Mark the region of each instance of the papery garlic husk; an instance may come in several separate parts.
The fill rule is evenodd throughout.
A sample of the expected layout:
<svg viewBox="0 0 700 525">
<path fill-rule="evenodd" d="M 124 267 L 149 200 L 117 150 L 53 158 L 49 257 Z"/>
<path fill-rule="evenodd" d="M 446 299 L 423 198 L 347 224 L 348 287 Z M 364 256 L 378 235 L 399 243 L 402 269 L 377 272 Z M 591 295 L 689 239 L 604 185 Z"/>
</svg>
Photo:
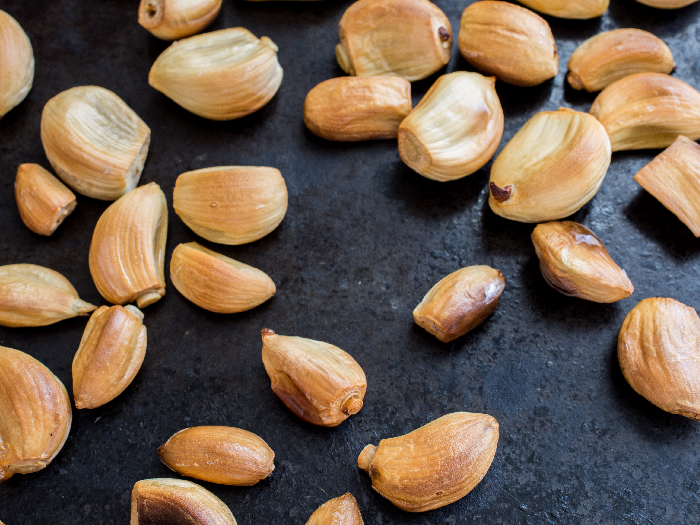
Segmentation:
<svg viewBox="0 0 700 525">
<path fill-rule="evenodd" d="M 175 40 L 193 35 L 200 32 L 214 21 L 220 11 L 222 0 L 141 0 L 138 15 L 138 23 L 156 37 L 165 40 Z"/>
<path fill-rule="evenodd" d="M 142 312 L 132 305 L 125 306 L 102 306 L 94 312 L 87 324 L 78 349 L 74 357 L 72 367 L 74 400 L 76 408 L 81 409 L 97 408 L 114 399 L 130 385 L 142 365 L 145 356 L 147 343 L 147 331 L 142 322 L 143 318 Z"/>
<path fill-rule="evenodd" d="M 361 409 L 367 384 L 363 370 L 351 356 L 339 348 L 327 343 L 303 338 L 277 335 L 271 329 L 263 329 L 261 333 L 263 342 L 262 357 L 265 368 L 271 380 L 271 387 L 275 393 L 290 410 L 303 420 L 320 426 L 333 427 L 338 425 Z"/>
<path fill-rule="evenodd" d="M 31 264 L 12 264 L 0 267 L 0 325 L 8 327 L 33 327 L 49 325 L 68 318 L 86 315 L 97 307 L 80 299 L 76 290 L 64 276 L 54 270 Z"/>
<path fill-rule="evenodd" d="M 611 303 L 630 296 L 634 292 L 634 287 L 624 271 L 613 261 L 603 243 L 591 230 L 580 224 L 570 221 L 542 223 L 534 229 L 531 236 L 540 264 L 540 268 L 547 283 L 562 294 L 600 303 Z"/>
<path fill-rule="evenodd" d="M 584 89 L 589 92 L 599 91 L 616 81 L 629 75 L 646 72 L 669 74 L 674 70 L 675 64 L 671 50 L 661 39 L 650 33 L 639 29 L 629 29 L 625 28 L 600 33 L 584 42 L 574 51 L 569 60 L 567 80 L 573 88 L 579 90 Z"/>
<path fill-rule="evenodd" d="M 454 72 L 440 77 L 399 127 L 398 141 L 400 156 L 407 165 L 423 176 L 438 181 L 456 180 L 476 172 L 490 160 L 499 145 L 503 133 L 504 123 L 503 111 L 494 87 L 495 78 L 468 72 Z"/>
<path fill-rule="evenodd" d="M 160 187 L 154 183 L 149 183 L 130 192 L 108 207 L 98 221 L 94 231 L 89 256 L 90 271 L 98 291 L 109 302 L 122 305 L 136 301 L 139 308 L 143 308 L 159 300 L 165 293 L 164 264 L 164 253 L 167 234 L 168 216 L 166 199 Z"/>
<path fill-rule="evenodd" d="M 465 496 L 483 479 L 495 456 L 499 434 L 499 425 L 494 418 L 486 414 L 456 412 L 441 417 L 403 436 L 381 440 L 378 446 L 367 445 L 358 458 L 358 466 L 370 475 L 373 489 L 404 511 L 413 512 L 422 512 L 438 508 L 454 502 Z"/>
<path fill-rule="evenodd" d="M 77 204 L 75 195 L 59 180 L 38 164 L 25 164 L 20 165 L 17 172 L 15 183 L 15 197 L 19 212 L 23 222 L 32 231 L 41 235 L 50 236 L 64 220 L 69 215 L 73 212 Z"/>
<path fill-rule="evenodd" d="M 590 113 L 600 121 L 608 133 L 613 151 L 653 148 L 663 148 L 672 144 L 679 135 L 683 135 L 693 140 L 700 138 L 700 93 L 688 84 L 677 78 L 657 73 L 639 73 L 619 80 L 605 88 L 594 101 Z"/>
<path fill-rule="evenodd" d="M 569 19 L 589 19 L 602 16 L 608 9 L 610 0 L 518 0 L 523 4 L 528 7 L 544 14 L 560 18 Z"/>
<path fill-rule="evenodd" d="M 448 63 L 452 45 L 452 32 L 448 18 L 436 5 L 427 0 L 359 0 L 352 4 L 345 12 L 339 23 L 339 43 L 336 47 L 336 57 L 340 66 L 346 73 L 356 76 L 399 76 L 411 82 L 430 76 Z"/>
<path fill-rule="evenodd" d="M 305 525 L 364 525 L 360 511 L 356 499 L 349 492 L 341 496 L 330 500 L 319 507 L 310 517 Z"/>
<path fill-rule="evenodd" d="M 275 455 L 266 442 L 255 434 L 239 428 L 222 426 L 201 426 L 180 430 L 157 450 L 163 463 L 178 474 L 213 483 L 240 486 L 251 486 L 268 477 L 274 469 L 274 459 Z"/>
<path fill-rule="evenodd" d="M 327 80 L 314 87 L 306 97 L 304 105 L 304 122 L 308 129 L 318 136 L 330 141 L 358 141 L 397 138 L 399 125 L 412 109 L 411 87 L 409 82 L 399 77 L 340 77 Z"/>
<path fill-rule="evenodd" d="M 7 13 L 0 9 L 0 69 L 1 73 L 0 78 L 0 118 L 24 100 L 32 87 L 35 68 L 35 63 L 31 43 L 27 35 L 17 21 Z"/>
<path fill-rule="evenodd" d="M 286 184 L 278 169 L 267 167 L 225 166 L 201 169 L 181 174 L 176 181 L 173 197 L 173 208 L 184 223 L 198 235 L 210 241 L 223 244 L 236 245 L 252 242 L 265 236 L 274 230 L 282 221 L 287 211 L 288 199 Z"/>
<path fill-rule="evenodd" d="M 448 275 L 433 286 L 413 312 L 414 322 L 443 342 L 449 342 L 467 333 L 483 322 L 495 310 L 505 286 L 506 280 L 501 271 L 482 265 L 463 268 Z"/>
<path fill-rule="evenodd" d="M 535 86 L 555 77 L 558 72 L 559 60 L 556 44 L 549 25 L 543 18 L 529 10 L 507 2 L 483 0 L 473 3 L 464 10 L 461 20 L 458 44 L 461 55 L 473 66 L 482 73 L 496 76 L 499 80 L 519 86 Z"/>
<path fill-rule="evenodd" d="M 576 212 L 596 194 L 606 174 L 611 161 L 611 145 L 604 127 L 588 114 L 562 108 L 556 111 L 540 112 L 535 115 L 524 125 L 499 154 L 491 169 L 489 204 L 494 213 L 508 219 L 529 223 L 548 221 L 564 218 Z"/>
<path fill-rule="evenodd" d="M 267 37 L 258 38 L 244 28 L 231 28 L 199 35 L 175 42 L 161 54 L 151 68 L 149 75 L 149 84 L 187 110 L 202 117 L 214 120 L 232 120 L 253 113 L 268 103 L 276 93 L 282 81 L 283 73 L 277 58 L 278 47 Z"/>
<path fill-rule="evenodd" d="M 51 371 L 40 362 L 23 352 L 0 346 L 0 431 L 0 483 L 8 479 L 14 474 L 27 474 L 43 469 L 54 459 L 64 445 L 70 431 L 72 416 L 69 397 L 63 384 Z"/>
<path fill-rule="evenodd" d="M 700 319 L 694 309 L 670 298 L 649 298 L 641 301 L 629 312 L 622 325 L 618 339 L 618 359 L 624 376 L 635 391 L 664 411 L 684 416 L 696 421 L 700 421 L 700 342 Z"/>
<path fill-rule="evenodd" d="M 662 9 L 679 9 L 691 5 L 699 0 L 636 0 L 640 3 L 652 7 Z"/>
<path fill-rule="evenodd" d="M 135 188 L 140 178 L 148 152 L 150 141 L 150 129 L 124 101 L 111 91 L 97 86 L 82 86 L 72 88 L 57 95 L 47 102 L 42 113 L 41 126 L 41 137 L 46 155 L 58 177 L 76 192 L 89 197 L 104 200 L 115 200 Z"/>
<path fill-rule="evenodd" d="M 236 525 L 236 521 L 226 504 L 209 491 L 194 483 L 178 479 L 160 478 L 139 481 L 134 485 L 131 498 L 131 525 L 176 524 L 199 525 Z"/>
</svg>

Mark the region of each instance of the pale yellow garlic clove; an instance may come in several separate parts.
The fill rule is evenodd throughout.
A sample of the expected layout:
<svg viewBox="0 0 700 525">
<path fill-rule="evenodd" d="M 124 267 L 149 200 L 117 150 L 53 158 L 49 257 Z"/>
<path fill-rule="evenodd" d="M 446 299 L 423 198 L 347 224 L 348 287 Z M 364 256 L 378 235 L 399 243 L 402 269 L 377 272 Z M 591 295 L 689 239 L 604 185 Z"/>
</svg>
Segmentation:
<svg viewBox="0 0 700 525">
<path fill-rule="evenodd" d="M 530 223 L 561 219 L 577 211 L 596 194 L 606 174 L 611 161 L 611 148 L 607 133 L 601 124 L 589 115 L 562 107 L 557 111 L 539 112 L 524 125 L 499 154 L 491 169 L 489 204 L 494 213 L 508 219 Z"/>
<path fill-rule="evenodd" d="M 345 12 L 339 23 L 339 43 L 336 47 L 336 57 L 341 68 L 350 75 L 363 76 L 400 76 L 411 82 L 430 76 L 448 63 L 452 44 L 452 33 L 449 21 L 443 12 L 434 4 L 427 0 L 359 0 L 352 4 Z"/>
<path fill-rule="evenodd" d="M 608 9 L 610 0 L 518 0 L 523 4 L 529 8 L 533 9 L 547 15 L 567 19 L 589 19 L 602 16 Z"/>
<path fill-rule="evenodd" d="M 272 389 L 287 407 L 299 417 L 307 422 L 322 426 L 333 427 L 340 424 L 351 415 L 357 413 L 362 407 L 367 384 L 363 370 L 351 356 L 339 348 L 327 343 L 303 338 L 277 335 L 271 329 L 262 329 L 263 344 L 262 355 L 265 368 L 271 380 Z"/>
<path fill-rule="evenodd" d="M 691 5 L 699 0 L 636 0 L 641 3 L 648 6 L 657 8 L 662 9 L 679 9 Z"/>
<path fill-rule="evenodd" d="M 19 212 L 23 222 L 32 231 L 41 235 L 50 236 L 64 220 L 69 215 L 74 211 L 77 203 L 75 196 L 69 189 L 40 165 L 24 163 L 19 166 L 15 182 L 15 196 Z"/>
<path fill-rule="evenodd" d="M 4 11 L 0 10 L 0 72 L 0 118 L 23 101 L 32 88 L 35 66 L 33 51 L 30 40 L 20 25 L 14 18 Z"/>
<path fill-rule="evenodd" d="M 282 81 L 283 73 L 277 58 L 277 46 L 267 37 L 258 38 L 244 28 L 231 28 L 199 35 L 175 42 L 161 54 L 151 68 L 149 75 L 149 84 L 187 110 L 202 117 L 214 120 L 230 120 L 245 116 L 256 111 L 269 102 L 276 93 Z"/>
<path fill-rule="evenodd" d="M 20 351 L 0 346 L 0 429 L 0 483 L 8 479 L 14 474 L 27 474 L 43 469 L 54 459 L 64 445 L 70 431 L 72 416 L 69 397 L 65 388 L 61 382 L 50 370 L 37 360 Z"/>
<path fill-rule="evenodd" d="M 429 90 L 421 101 L 400 125 L 398 139 L 400 156 L 407 165 L 425 177 L 439 181 L 455 180 L 471 174 L 483 167 L 494 154 L 501 140 L 504 124 L 503 110 L 494 87 L 495 77 L 488 78 L 476 73 L 457 72 L 441 76 Z"/>
<path fill-rule="evenodd" d="M 95 228 L 90 249 L 89 262 L 90 271 L 98 291 L 109 302 L 122 305 L 136 301 L 139 308 L 143 308 L 159 300 L 165 293 L 164 264 L 164 255 L 168 221 L 167 203 L 164 194 L 157 184 L 151 183 L 131 191 L 108 207 L 98 221 Z"/>
<path fill-rule="evenodd" d="M 364 525 L 362 518 L 356 499 L 349 492 L 341 496 L 330 500 L 319 507 L 310 517 L 305 525 Z"/>
<path fill-rule="evenodd" d="M 138 15 L 138 23 L 156 37 L 165 40 L 175 40 L 193 35 L 201 31 L 213 22 L 221 8 L 222 0 L 141 0 Z"/>
</svg>

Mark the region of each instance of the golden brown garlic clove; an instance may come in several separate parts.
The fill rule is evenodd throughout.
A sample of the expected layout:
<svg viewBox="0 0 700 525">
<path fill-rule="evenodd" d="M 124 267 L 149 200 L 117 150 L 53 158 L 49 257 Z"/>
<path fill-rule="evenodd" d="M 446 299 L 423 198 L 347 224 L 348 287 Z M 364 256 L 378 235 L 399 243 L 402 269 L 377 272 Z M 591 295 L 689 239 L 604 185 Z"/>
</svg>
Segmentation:
<svg viewBox="0 0 700 525">
<path fill-rule="evenodd" d="M 636 0 L 640 3 L 652 7 L 662 9 L 679 9 L 691 5 L 699 0 Z"/>
<path fill-rule="evenodd" d="M 349 492 L 341 496 L 330 500 L 319 507 L 310 517 L 305 525 L 364 525 L 360 511 L 355 498 Z"/>
<path fill-rule="evenodd" d="M 15 182 L 15 196 L 19 212 L 23 222 L 29 229 L 38 234 L 48 236 L 52 234 L 68 215 L 74 211 L 77 203 L 75 196 L 68 188 L 46 170 L 37 164 L 25 164 L 19 166 Z"/>
<path fill-rule="evenodd" d="M 20 25 L 14 18 L 4 11 L 0 10 L 0 71 L 3 71 L 0 75 L 0 118 L 22 102 L 32 88 L 35 66 L 33 51 L 30 40 Z"/>
<path fill-rule="evenodd" d="M 589 19 L 602 16 L 608 9 L 610 0 L 518 0 L 527 7 L 548 15 L 560 18 L 569 19 Z"/>
<path fill-rule="evenodd" d="M 222 0 L 141 0 L 138 15 L 138 23 L 156 37 L 165 40 L 176 40 L 193 35 L 203 30 L 214 21 L 220 11 Z"/>
</svg>

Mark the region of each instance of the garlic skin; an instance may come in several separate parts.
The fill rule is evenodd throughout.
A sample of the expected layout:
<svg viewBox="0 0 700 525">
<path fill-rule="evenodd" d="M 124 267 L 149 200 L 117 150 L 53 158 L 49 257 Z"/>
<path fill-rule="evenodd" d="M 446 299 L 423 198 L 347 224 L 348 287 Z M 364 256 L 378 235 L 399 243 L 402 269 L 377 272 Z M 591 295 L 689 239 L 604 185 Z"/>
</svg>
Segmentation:
<svg viewBox="0 0 700 525">
<path fill-rule="evenodd" d="M 610 0 L 518 0 L 527 7 L 548 15 L 560 18 L 569 19 L 589 19 L 602 16 L 608 9 Z"/>
<path fill-rule="evenodd" d="M 138 15 L 138 23 L 156 37 L 165 40 L 175 40 L 190 36 L 200 32 L 213 22 L 219 13 L 223 0 L 141 0 Z"/>
<path fill-rule="evenodd" d="M 398 142 L 401 159 L 411 168 L 427 178 L 443 182 L 458 179 L 474 173 L 486 164 L 494 154 L 502 137 L 504 125 L 503 111 L 494 87 L 495 77 L 483 77 L 480 73 L 454 72 L 440 77 L 399 127 Z"/>
<path fill-rule="evenodd" d="M 364 525 L 360 511 L 356 499 L 349 492 L 341 496 L 330 500 L 319 507 L 310 517 L 305 525 Z"/>
<path fill-rule="evenodd" d="M 68 216 L 73 212 L 77 204 L 75 195 L 63 184 L 59 180 L 38 164 L 25 164 L 19 166 L 15 181 L 15 196 L 18 209 L 22 220 L 27 227 L 35 233 L 49 237 Z"/>
<path fill-rule="evenodd" d="M 679 9 L 691 5 L 699 0 L 636 0 L 640 3 L 652 7 L 660 9 Z"/>
<path fill-rule="evenodd" d="M 30 40 L 18 22 L 10 15 L 4 11 L 0 10 L 0 70 L 2 74 L 0 78 L 0 118 L 23 101 L 32 88 L 35 66 L 33 51 Z"/>
</svg>

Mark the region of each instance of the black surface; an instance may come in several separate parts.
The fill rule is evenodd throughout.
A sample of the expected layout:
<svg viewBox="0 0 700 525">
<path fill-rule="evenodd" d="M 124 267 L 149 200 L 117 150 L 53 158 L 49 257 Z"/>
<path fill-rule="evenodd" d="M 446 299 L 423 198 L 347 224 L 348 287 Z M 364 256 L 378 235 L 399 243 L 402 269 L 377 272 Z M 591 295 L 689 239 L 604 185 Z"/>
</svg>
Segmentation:
<svg viewBox="0 0 700 525">
<path fill-rule="evenodd" d="M 96 410 L 76 410 L 67 444 L 49 467 L 33 475 L 17 475 L 0 487 L 0 518 L 6 525 L 128 523 L 131 486 L 140 478 L 177 477 L 161 463 L 155 449 L 176 431 L 194 425 L 231 425 L 253 431 L 267 441 L 277 455 L 272 477 L 249 489 L 202 484 L 228 504 L 239 523 L 303 523 L 320 504 L 349 490 L 356 497 L 367 524 L 506 523 L 696 523 L 700 514 L 699 425 L 661 411 L 637 395 L 624 380 L 616 359 L 617 332 L 626 313 L 641 299 L 654 296 L 671 297 L 691 306 L 700 305 L 699 240 L 631 178 L 659 151 L 617 153 L 598 195 L 572 218 L 596 232 L 635 284 L 634 296 L 609 306 L 563 297 L 544 283 L 529 236 L 533 227 L 495 217 L 487 205 L 488 166 L 457 183 L 434 183 L 403 166 L 394 141 L 337 145 L 314 137 L 302 125 L 304 95 L 318 82 L 342 74 L 334 59 L 338 20 L 351 1 L 255 3 L 227 0 L 212 29 L 242 26 L 277 43 L 285 77 L 278 95 L 258 113 L 240 120 L 220 124 L 194 117 L 146 84 L 151 63 L 166 46 L 136 24 L 138 0 L 58 1 L 3 0 L 1 7 L 17 19 L 31 38 L 37 63 L 34 87 L 24 102 L 0 121 L 0 264 L 35 263 L 60 271 L 75 285 L 84 300 L 105 305 L 89 277 L 88 252 L 94 224 L 108 204 L 79 196 L 77 209 L 50 239 L 34 235 L 21 222 L 12 196 L 17 165 L 35 161 L 48 168 L 39 136 L 41 110 L 48 99 L 71 86 L 93 84 L 109 88 L 123 98 L 153 130 L 151 147 L 141 183 L 160 183 L 171 205 L 175 178 L 184 171 L 218 165 L 267 165 L 280 168 L 289 189 L 289 212 L 279 228 L 261 241 L 238 247 L 217 246 L 196 237 L 171 210 L 166 262 L 177 243 L 195 241 L 266 271 L 278 285 L 277 297 L 251 312 L 228 316 L 211 314 L 186 301 L 167 280 L 167 296 L 144 311 L 149 347 L 143 367 L 132 384 L 118 399 Z M 355 464 L 363 445 L 399 435 L 452 411 L 488 412 L 500 422 L 500 439 L 493 467 L 473 492 L 455 504 L 424 514 L 403 513 L 372 490 L 370 480 Z M 335 430 L 302 423 L 274 396 L 260 358 L 260 328 L 334 343 L 354 356 L 366 372 L 369 383 L 364 408 Z M 579 43 L 602 30 L 633 26 L 654 32 L 671 46 L 678 68 L 674 75 L 700 88 L 700 4 L 670 13 L 647 8 L 631 0 L 612 0 L 610 11 L 599 21 L 566 21 L 549 18 L 562 60 L 557 78 L 530 90 L 497 84 L 507 120 L 501 148 L 535 111 L 566 106 L 587 112 L 594 97 L 563 87 L 567 60 Z M 507 285 L 495 314 L 470 334 L 444 345 L 413 324 L 411 311 L 433 284 L 459 267 L 487 263 L 506 274 Z M 48 366 L 71 389 L 71 363 L 87 319 L 80 318 L 37 329 L 0 329 L 0 344 L 27 352 Z M 460 14 L 470 1 L 437 0 L 457 32 Z M 470 69 L 454 47 L 448 71 Z M 413 84 L 416 102 L 437 77 Z"/>
</svg>

